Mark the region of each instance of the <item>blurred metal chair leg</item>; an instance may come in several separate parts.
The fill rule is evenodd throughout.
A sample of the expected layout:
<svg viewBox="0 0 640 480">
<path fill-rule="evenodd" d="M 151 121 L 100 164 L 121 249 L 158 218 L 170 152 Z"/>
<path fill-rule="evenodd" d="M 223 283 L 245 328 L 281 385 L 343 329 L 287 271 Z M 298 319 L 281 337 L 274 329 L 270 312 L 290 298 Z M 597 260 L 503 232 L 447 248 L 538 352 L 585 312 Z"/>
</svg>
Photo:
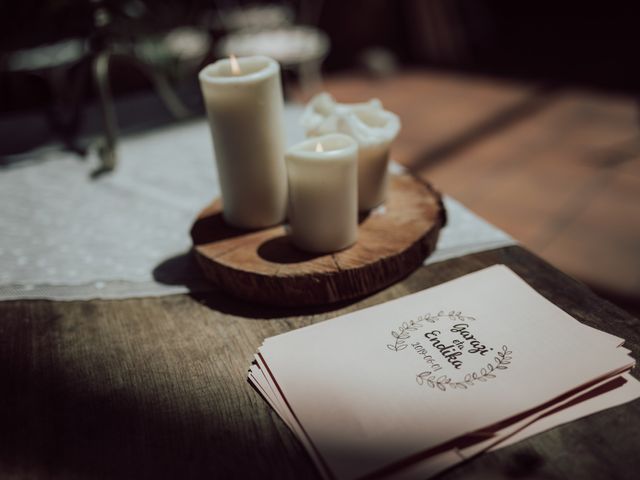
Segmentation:
<svg viewBox="0 0 640 480">
<path fill-rule="evenodd" d="M 97 176 L 103 173 L 111 171 L 116 167 L 117 161 L 117 138 L 118 132 L 117 125 L 117 121 L 109 80 L 109 74 L 111 57 L 111 53 L 107 50 L 99 53 L 93 60 L 92 65 L 92 72 L 93 80 L 97 88 L 104 131 L 104 137 L 98 141 L 98 152 L 101 163 L 97 170 L 93 172 L 92 176 Z"/>
</svg>

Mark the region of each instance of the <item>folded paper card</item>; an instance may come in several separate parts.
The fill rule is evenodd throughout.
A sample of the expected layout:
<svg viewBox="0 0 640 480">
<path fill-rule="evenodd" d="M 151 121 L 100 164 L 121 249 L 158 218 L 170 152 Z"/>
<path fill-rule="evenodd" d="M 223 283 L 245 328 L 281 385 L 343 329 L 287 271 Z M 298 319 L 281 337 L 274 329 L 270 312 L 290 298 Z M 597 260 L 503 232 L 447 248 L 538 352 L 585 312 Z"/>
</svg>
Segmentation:
<svg viewBox="0 0 640 480">
<path fill-rule="evenodd" d="M 426 477 L 489 448 L 495 448 L 511 436 L 523 436 L 538 420 L 549 427 L 572 418 L 569 409 L 588 400 L 585 394 L 631 368 L 635 362 L 620 345 L 624 340 L 583 325 L 540 295 L 508 268 L 497 265 L 412 295 L 265 340 L 249 373 L 249 379 L 304 444 L 324 477 L 341 479 L 394 475 L 399 478 Z M 624 398 L 640 394 L 635 379 L 627 377 Z M 579 417 L 594 409 L 586 406 Z M 614 385 L 602 394 L 622 385 Z"/>
</svg>

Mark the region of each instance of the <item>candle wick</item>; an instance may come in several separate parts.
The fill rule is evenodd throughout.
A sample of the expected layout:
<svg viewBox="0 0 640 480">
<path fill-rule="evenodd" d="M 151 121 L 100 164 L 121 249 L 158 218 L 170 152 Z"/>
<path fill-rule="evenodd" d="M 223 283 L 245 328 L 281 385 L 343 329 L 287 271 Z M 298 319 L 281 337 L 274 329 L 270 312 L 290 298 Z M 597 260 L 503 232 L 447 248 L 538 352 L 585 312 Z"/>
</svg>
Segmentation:
<svg viewBox="0 0 640 480">
<path fill-rule="evenodd" d="M 239 64 L 235 55 L 234 54 L 230 54 L 230 59 L 231 71 L 233 75 L 239 75 L 241 74 L 241 70 Z"/>
<path fill-rule="evenodd" d="M 315 150 L 317 152 L 324 152 L 324 150 L 321 143 L 319 141 L 316 145 Z"/>
</svg>

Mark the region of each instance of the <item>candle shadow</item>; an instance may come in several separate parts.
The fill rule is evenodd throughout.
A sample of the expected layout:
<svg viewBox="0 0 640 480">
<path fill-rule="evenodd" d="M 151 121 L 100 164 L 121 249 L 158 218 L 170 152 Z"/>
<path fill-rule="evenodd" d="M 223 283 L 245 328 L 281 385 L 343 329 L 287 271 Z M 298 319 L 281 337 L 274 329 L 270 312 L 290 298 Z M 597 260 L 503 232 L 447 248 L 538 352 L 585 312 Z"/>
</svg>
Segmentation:
<svg viewBox="0 0 640 480">
<path fill-rule="evenodd" d="M 225 221 L 221 212 L 217 212 L 202 217 L 196 220 L 190 232 L 191 237 L 194 245 L 201 245 L 241 236 L 256 230 L 243 229 L 232 226 Z"/>
<path fill-rule="evenodd" d="M 362 211 L 358 212 L 358 225 L 360 225 L 366 221 L 369 217 L 371 214 L 371 210 L 366 210 L 368 211 Z"/>
<path fill-rule="evenodd" d="M 302 251 L 293 245 L 290 235 L 286 234 L 271 239 L 263 243 L 258 247 L 257 252 L 258 256 L 265 260 L 275 263 L 286 264 L 300 263 L 310 261 L 325 255 L 324 253 L 313 253 Z"/>
<path fill-rule="evenodd" d="M 312 315 L 330 312 L 347 307 L 361 300 L 360 298 L 338 302 L 326 305 L 299 307 L 266 305 L 237 298 L 213 284 L 206 278 L 197 264 L 192 251 L 191 251 L 166 259 L 154 268 L 153 275 L 156 281 L 163 284 L 176 286 L 181 285 L 186 287 L 189 296 L 202 305 L 219 312 L 244 318 L 261 320 L 294 317 L 304 315 Z"/>
<path fill-rule="evenodd" d="M 326 255 L 326 253 L 314 253 L 301 250 L 294 245 L 291 238 L 288 227 L 285 227 L 286 234 L 276 237 L 266 241 L 258 247 L 257 253 L 260 258 L 273 263 L 288 264 L 300 263 L 310 261 Z M 366 221 L 371 215 L 371 211 L 358 212 L 358 224 L 360 225 Z"/>
<path fill-rule="evenodd" d="M 154 268 L 152 272 L 153 277 L 156 282 L 166 285 L 175 286 L 185 286 L 190 292 L 195 291 L 206 291 L 213 288 L 202 272 L 196 261 L 192 251 L 188 251 L 181 254 L 165 259 Z"/>
<path fill-rule="evenodd" d="M 258 319 L 287 317 L 298 314 L 314 314 L 332 311 L 348 306 L 361 300 L 357 298 L 324 305 L 309 307 L 275 306 L 251 302 L 238 298 L 231 292 L 226 291 L 207 279 L 197 262 L 193 249 L 160 262 L 153 270 L 153 276 L 156 281 L 165 285 L 184 286 L 192 298 L 214 310 L 229 314 Z M 237 228 L 227 224 L 223 217 L 219 201 L 213 203 L 202 212 L 191 228 L 190 234 L 195 247 L 246 236 L 260 231 Z M 261 259 L 272 263 L 284 265 L 311 262 L 328 254 L 306 252 L 297 248 L 292 242 L 288 225 L 284 224 L 284 228 L 278 226 L 279 232 L 274 232 L 275 236 L 261 243 L 255 252 Z M 360 224 L 366 221 L 372 212 L 360 212 L 358 219 Z"/>
</svg>

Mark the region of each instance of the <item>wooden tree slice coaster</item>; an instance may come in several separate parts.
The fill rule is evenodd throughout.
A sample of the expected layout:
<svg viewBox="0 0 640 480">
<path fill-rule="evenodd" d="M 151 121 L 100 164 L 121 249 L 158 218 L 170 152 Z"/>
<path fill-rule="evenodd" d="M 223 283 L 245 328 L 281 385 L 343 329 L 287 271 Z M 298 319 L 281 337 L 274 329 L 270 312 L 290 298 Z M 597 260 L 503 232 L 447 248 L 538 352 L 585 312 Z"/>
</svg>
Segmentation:
<svg viewBox="0 0 640 480">
<path fill-rule="evenodd" d="M 192 228 L 191 233 L 196 258 L 206 277 L 213 283 L 233 296 L 249 301 L 280 306 L 297 306 L 324 305 L 365 296 L 392 284 L 414 271 L 434 249 L 441 229 L 446 224 L 446 216 L 440 194 L 430 186 L 409 175 L 396 175 L 390 177 L 388 197 L 384 205 L 373 211 L 360 221 L 357 243 L 350 248 L 331 254 L 313 254 L 304 252 L 294 247 L 283 225 L 255 231 L 241 230 L 228 225 L 223 221 L 221 203 L 219 198 L 202 211 Z"/>
</svg>

